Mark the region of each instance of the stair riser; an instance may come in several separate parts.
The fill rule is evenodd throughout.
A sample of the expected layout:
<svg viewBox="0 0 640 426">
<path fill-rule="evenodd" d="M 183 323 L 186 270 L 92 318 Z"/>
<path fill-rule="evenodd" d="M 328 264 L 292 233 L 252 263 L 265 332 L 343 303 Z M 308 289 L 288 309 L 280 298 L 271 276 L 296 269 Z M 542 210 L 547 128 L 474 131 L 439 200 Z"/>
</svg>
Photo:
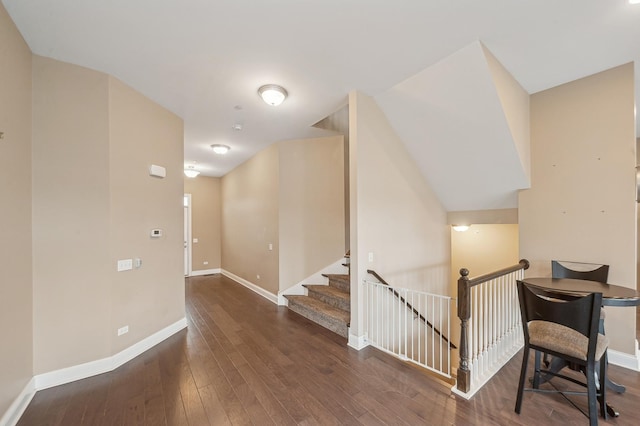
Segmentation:
<svg viewBox="0 0 640 426">
<path fill-rule="evenodd" d="M 329 277 L 329 285 L 339 289 L 346 292 L 350 292 L 350 284 L 348 280 L 343 278 Z"/>
<path fill-rule="evenodd" d="M 318 293 L 312 290 L 313 289 L 308 289 L 308 296 L 319 300 L 332 306 L 345 311 L 350 312 L 350 301 L 347 299 L 343 299 L 324 294 Z"/>
<path fill-rule="evenodd" d="M 327 317 L 305 307 L 289 301 L 289 309 L 322 326 L 325 328 L 346 338 L 348 337 L 348 328 L 346 323 Z"/>
</svg>

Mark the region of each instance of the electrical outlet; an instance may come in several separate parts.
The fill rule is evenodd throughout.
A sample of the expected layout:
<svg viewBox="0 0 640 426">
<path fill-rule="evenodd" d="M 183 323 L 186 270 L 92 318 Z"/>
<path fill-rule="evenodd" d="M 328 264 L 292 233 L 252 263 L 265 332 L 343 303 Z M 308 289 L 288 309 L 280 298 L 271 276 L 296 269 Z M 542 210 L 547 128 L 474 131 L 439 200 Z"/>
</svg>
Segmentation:
<svg viewBox="0 0 640 426">
<path fill-rule="evenodd" d="M 125 334 L 128 333 L 129 329 L 129 327 L 127 326 L 126 326 L 119 328 L 117 331 L 117 335 L 120 336 Z"/>
<path fill-rule="evenodd" d="M 208 265 L 210 263 L 208 261 L 204 261 L 203 263 L 204 265 Z"/>
<path fill-rule="evenodd" d="M 117 271 L 119 272 L 133 269 L 133 259 L 124 259 L 122 260 L 118 260 L 117 263 Z"/>
<path fill-rule="evenodd" d="M 256 275 L 256 277 L 259 281 L 260 279 L 260 275 L 258 275 L 260 274 Z"/>
</svg>

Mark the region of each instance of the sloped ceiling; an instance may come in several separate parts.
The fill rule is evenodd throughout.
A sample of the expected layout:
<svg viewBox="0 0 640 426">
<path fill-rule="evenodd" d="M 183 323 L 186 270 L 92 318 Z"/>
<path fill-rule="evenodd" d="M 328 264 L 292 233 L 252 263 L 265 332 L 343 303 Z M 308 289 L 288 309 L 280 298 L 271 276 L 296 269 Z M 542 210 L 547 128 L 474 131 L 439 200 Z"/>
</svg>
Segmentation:
<svg viewBox="0 0 640 426">
<path fill-rule="evenodd" d="M 185 129 L 185 164 L 194 164 L 205 176 L 222 176 L 273 142 L 325 135 L 330 132 L 312 125 L 345 106 L 349 91 L 356 90 L 373 97 L 381 96 L 423 69 L 441 69 L 440 61 L 479 39 L 530 94 L 640 59 L 640 5 L 629 5 L 626 0 L 591 0 L 569 1 L 547 0 L 399 0 L 236 0 L 232 1 L 122 0 L 0 0 L 34 53 L 111 74 L 184 119 Z M 282 84 L 289 92 L 289 98 L 277 109 L 264 104 L 257 95 L 257 88 L 266 83 Z M 474 123 L 496 100 L 476 101 L 475 116 L 466 114 L 466 119 Z M 223 143 L 233 148 L 227 156 L 213 155 L 210 144 Z M 453 101 L 449 105 L 430 108 L 448 118 Z M 640 67 L 636 67 L 636 92 L 640 97 Z M 462 87 L 454 87 L 451 96 L 463 96 Z M 471 74 L 471 69 L 458 69 L 460 77 Z M 460 78 L 465 85 L 481 86 Z M 244 125 L 241 131 L 234 130 L 236 124 Z"/>
<path fill-rule="evenodd" d="M 526 185 L 528 162 L 523 119 L 512 103 L 520 104 L 519 96 L 504 83 L 504 73 L 511 75 L 531 94 L 640 59 L 640 5 L 621 0 L 558 1 L 554 0 L 444 0 L 324 0 L 320 1 L 282 0 L 187 1 L 147 0 L 1 0 L 33 53 L 109 73 L 181 117 L 185 125 L 184 165 L 194 165 L 205 176 L 222 176 L 273 142 L 332 134 L 325 123 L 312 126 L 344 107 L 350 91 L 357 90 L 377 99 L 449 210 L 509 207 L 515 204 L 515 191 Z M 268 83 L 284 85 L 290 97 L 276 109 L 259 100 L 257 88 Z M 213 155 L 210 144 L 228 144 L 232 150 L 225 156 Z M 635 67 L 636 97 L 640 97 L 640 67 Z M 493 55 L 505 67 L 503 71 L 492 62 Z"/>
<path fill-rule="evenodd" d="M 475 42 L 460 50 L 375 97 L 397 134 L 403 141 L 447 211 L 481 210 L 517 207 L 517 190 L 529 187 L 528 164 L 528 95 L 506 72 L 500 72 L 500 66 L 480 42 Z"/>
</svg>

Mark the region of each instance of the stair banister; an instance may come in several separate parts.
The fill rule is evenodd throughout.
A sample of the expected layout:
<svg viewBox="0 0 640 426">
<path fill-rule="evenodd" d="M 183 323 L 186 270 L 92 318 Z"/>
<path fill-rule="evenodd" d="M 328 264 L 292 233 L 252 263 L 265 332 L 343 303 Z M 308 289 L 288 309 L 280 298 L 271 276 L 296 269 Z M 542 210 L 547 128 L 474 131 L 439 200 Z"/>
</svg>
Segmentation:
<svg viewBox="0 0 640 426">
<path fill-rule="evenodd" d="M 458 280 L 458 316 L 461 322 L 460 346 L 459 355 L 460 358 L 457 373 L 457 391 L 464 393 L 468 393 L 471 389 L 472 384 L 471 381 L 472 375 L 469 348 L 469 320 L 472 314 L 471 293 L 471 289 L 482 284 L 495 280 L 521 270 L 525 270 L 529 268 L 529 261 L 525 259 L 521 259 L 518 264 L 493 272 L 473 278 L 469 278 L 469 270 L 465 268 L 460 269 L 460 277 Z"/>
<path fill-rule="evenodd" d="M 394 296 L 398 297 L 401 302 L 406 305 L 408 309 L 412 311 L 414 315 L 418 316 L 427 326 L 434 330 L 435 333 L 442 337 L 442 339 L 448 343 L 450 348 L 457 349 L 456 345 L 449 341 L 448 336 L 443 335 L 440 330 L 436 328 L 417 310 L 408 302 L 395 290 L 374 270 L 367 270 L 367 273 L 373 276 L 383 284 L 391 288 L 388 289 L 393 292 Z"/>
</svg>

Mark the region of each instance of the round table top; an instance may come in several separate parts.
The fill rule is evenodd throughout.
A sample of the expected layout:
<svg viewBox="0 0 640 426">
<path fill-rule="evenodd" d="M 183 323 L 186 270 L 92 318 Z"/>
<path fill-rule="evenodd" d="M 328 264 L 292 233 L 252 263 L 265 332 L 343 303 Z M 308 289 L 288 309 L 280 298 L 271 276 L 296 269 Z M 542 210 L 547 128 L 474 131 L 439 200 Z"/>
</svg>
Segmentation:
<svg viewBox="0 0 640 426">
<path fill-rule="evenodd" d="M 566 294 L 574 294 L 579 295 L 597 292 L 602 293 L 603 297 L 602 305 L 607 306 L 640 306 L 640 292 L 629 288 L 611 284 L 585 280 L 562 278 L 553 278 L 543 277 L 541 278 L 525 278 L 520 281 L 535 286 L 544 288 L 548 291 Z"/>
</svg>

